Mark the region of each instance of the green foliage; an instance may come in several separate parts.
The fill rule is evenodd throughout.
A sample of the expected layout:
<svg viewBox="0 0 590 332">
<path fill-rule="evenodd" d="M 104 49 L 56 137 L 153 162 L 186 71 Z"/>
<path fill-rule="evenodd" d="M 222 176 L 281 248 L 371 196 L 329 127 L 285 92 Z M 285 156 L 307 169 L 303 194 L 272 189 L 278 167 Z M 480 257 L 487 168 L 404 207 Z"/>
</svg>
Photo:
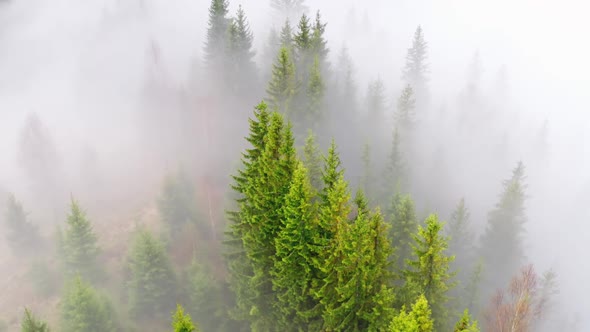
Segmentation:
<svg viewBox="0 0 590 332">
<path fill-rule="evenodd" d="M 408 84 L 403 90 L 397 102 L 397 107 L 396 111 L 394 115 L 397 125 L 405 131 L 407 131 L 413 127 L 415 123 L 415 104 L 414 93 L 412 87 Z"/>
<path fill-rule="evenodd" d="M 307 113 L 304 122 L 307 126 L 319 130 L 319 125 L 325 118 L 323 112 L 323 101 L 325 90 L 325 85 L 322 77 L 319 58 L 316 56 L 312 65 L 309 79 L 307 87 L 307 97 L 309 104 L 307 108 Z"/>
<path fill-rule="evenodd" d="M 214 70 L 222 69 L 220 66 L 221 62 L 225 55 L 226 39 L 226 35 L 230 22 L 227 17 L 229 4 L 228 0 L 211 0 L 209 11 L 208 26 L 205 45 L 205 59 L 208 65 Z"/>
<path fill-rule="evenodd" d="M 42 241 L 36 226 L 27 219 L 27 215 L 21 203 L 17 201 L 14 195 L 10 194 L 8 197 L 6 204 L 5 217 L 5 223 L 7 227 L 6 239 L 12 250 L 15 254 L 32 253 L 41 246 Z"/>
<path fill-rule="evenodd" d="M 383 186 L 382 197 L 391 197 L 401 190 L 405 190 L 407 186 L 406 179 L 406 167 L 401 147 L 401 141 L 398 128 L 396 127 L 393 133 L 393 138 L 389 157 L 386 163 L 383 180 Z"/>
<path fill-rule="evenodd" d="M 477 321 L 472 321 L 470 316 L 469 313 L 468 309 L 466 309 L 463 314 L 461 318 L 456 324 L 454 330 L 454 332 L 479 332 L 480 330 L 478 327 Z"/>
<path fill-rule="evenodd" d="M 222 311 L 222 304 L 220 300 L 221 289 L 211 275 L 211 272 L 207 270 L 206 266 L 198 262 L 195 257 L 186 274 L 185 286 L 189 295 L 191 312 L 197 317 L 202 328 L 207 331 L 214 331 L 218 327 L 225 317 L 223 317 L 226 313 Z"/>
<path fill-rule="evenodd" d="M 431 311 L 427 300 L 424 295 L 420 295 L 416 301 L 412 306 L 412 310 L 407 313 L 404 306 L 398 316 L 393 319 L 389 328 L 389 332 L 430 332 L 434 331 L 434 323 L 431 317 Z"/>
<path fill-rule="evenodd" d="M 230 79 L 228 83 L 232 89 L 232 91 L 237 93 L 241 96 L 245 96 L 252 87 L 253 81 L 256 79 L 257 71 L 256 65 L 254 60 L 255 52 L 253 49 L 253 34 L 248 23 L 245 12 L 240 4 L 236 16 L 231 20 L 228 29 L 228 46 L 230 61 L 229 71 Z"/>
<path fill-rule="evenodd" d="M 196 222 L 197 216 L 195 190 L 190 178 L 184 171 L 180 170 L 175 174 L 171 174 L 166 177 L 162 187 L 160 196 L 157 202 L 158 210 L 162 221 L 169 228 L 172 238 L 176 237 L 186 224 Z"/>
<path fill-rule="evenodd" d="M 24 311 L 24 316 L 21 322 L 21 332 L 48 332 L 50 331 L 49 327 L 47 323 L 39 319 L 26 307 Z"/>
<path fill-rule="evenodd" d="M 326 61 L 329 51 L 327 47 L 327 42 L 324 37 L 325 32 L 327 24 L 322 22 L 320 12 L 317 10 L 315 20 L 312 26 L 311 48 L 314 56 L 322 67 L 323 68 L 327 68 L 327 64 Z"/>
<path fill-rule="evenodd" d="M 293 30 L 289 20 L 286 20 L 280 32 L 280 47 L 284 47 L 288 49 L 288 50 L 292 50 L 294 41 L 293 38 Z"/>
<path fill-rule="evenodd" d="M 375 193 L 374 189 L 375 185 L 375 175 L 373 169 L 373 164 L 371 158 L 371 149 L 369 143 L 365 143 L 363 147 L 362 153 L 363 171 L 362 176 L 360 180 L 360 187 L 363 191 L 367 193 L 370 201 L 375 197 Z"/>
<path fill-rule="evenodd" d="M 61 331 L 68 332 L 110 332 L 118 330 L 115 321 L 115 313 L 109 300 L 105 297 L 97 293 L 98 292 L 78 276 L 67 284 L 65 290 L 60 307 L 61 311 Z"/>
<path fill-rule="evenodd" d="M 89 280 L 96 280 L 101 276 L 102 272 L 98 265 L 98 256 L 100 252 L 97 242 L 97 237 L 90 222 L 87 218 L 85 213 L 80 207 L 77 201 L 72 199 L 70 213 L 67 218 L 64 232 L 60 242 L 61 259 L 67 275 L 72 276 L 78 274 Z"/>
<path fill-rule="evenodd" d="M 288 114 L 292 111 L 291 104 L 293 98 L 297 92 L 298 88 L 298 85 L 295 74 L 295 65 L 292 60 L 289 50 L 285 47 L 281 47 L 277 58 L 275 64 L 273 64 L 271 79 L 266 90 L 270 100 L 272 108 Z"/>
<path fill-rule="evenodd" d="M 313 132 L 314 131 L 309 130 L 303 149 L 303 153 L 302 160 L 304 165 L 308 171 L 309 180 L 313 190 L 317 193 L 321 190 L 322 186 L 322 158 L 318 146 L 316 142 L 316 137 Z"/>
<path fill-rule="evenodd" d="M 412 245 L 414 241 L 412 237 L 417 230 L 417 225 L 416 214 L 413 200 L 409 195 L 405 196 L 401 196 L 395 195 L 392 200 L 389 211 L 391 228 L 389 237 L 396 254 L 395 261 L 393 266 L 395 270 L 402 271 L 406 269 L 406 262 L 413 257 Z"/>
<path fill-rule="evenodd" d="M 503 192 L 495 208 L 489 213 L 487 227 L 481 239 L 481 256 L 485 263 L 484 289 L 500 289 L 509 282 L 513 275 L 517 273 L 525 259 L 522 238 L 525 231 L 524 226 L 526 219 L 524 206 L 525 200 L 524 166 L 520 161 L 512 173 L 512 177 L 503 183 Z"/>
<path fill-rule="evenodd" d="M 443 225 L 438 219 L 436 215 L 430 215 L 425 222 L 425 227 L 419 226 L 417 235 L 414 235 L 414 243 L 413 248 L 415 259 L 408 261 L 409 269 L 405 272 L 406 276 L 406 286 L 407 292 L 424 295 L 432 308 L 434 320 L 438 331 L 445 328 L 447 312 L 447 303 L 449 299 L 447 293 L 454 285 L 451 280 L 453 273 L 449 272 L 450 263 L 454 260 L 454 256 L 447 256 L 446 252 L 448 244 L 448 239 L 443 236 L 441 232 Z"/>
<path fill-rule="evenodd" d="M 172 325 L 175 332 L 198 332 L 198 330 L 194 323 L 193 323 L 189 314 L 185 314 L 182 306 L 178 305 L 176 311 L 172 317 L 173 319 Z"/>
<path fill-rule="evenodd" d="M 130 309 L 132 314 L 137 317 L 164 317 L 174 305 L 175 289 L 176 284 L 174 272 L 163 244 L 155 238 L 147 230 L 140 230 L 134 240 L 128 256 L 128 265 L 130 273 L 127 282 Z"/>
<path fill-rule="evenodd" d="M 412 47 L 407 50 L 406 61 L 402 76 L 405 82 L 413 88 L 415 92 L 422 94 L 427 82 L 428 65 L 427 62 L 427 50 L 428 46 L 425 40 L 422 28 L 418 26 L 414 34 L 414 37 L 412 43 Z"/>
</svg>

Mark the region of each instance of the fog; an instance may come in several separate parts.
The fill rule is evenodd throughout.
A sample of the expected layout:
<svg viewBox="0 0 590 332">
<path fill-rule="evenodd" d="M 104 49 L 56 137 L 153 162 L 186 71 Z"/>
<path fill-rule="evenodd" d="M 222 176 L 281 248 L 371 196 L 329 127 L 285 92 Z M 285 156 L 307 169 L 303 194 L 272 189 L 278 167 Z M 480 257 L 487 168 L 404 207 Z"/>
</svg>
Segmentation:
<svg viewBox="0 0 590 332">
<path fill-rule="evenodd" d="M 130 223 L 153 208 L 163 177 L 181 165 L 199 181 L 204 178 L 221 185 L 216 196 L 224 201 L 230 174 L 237 167 L 253 107 L 264 98 L 271 64 L 264 57 L 271 26 L 280 31 L 267 0 L 241 1 L 253 32 L 261 88 L 250 89 L 245 97 L 215 99 L 210 76 L 202 64 L 210 0 L 116 0 L 6 0 L 0 2 L 0 200 L 10 191 L 22 201 L 32 220 L 49 236 L 66 217 L 70 196 L 78 197 L 98 229 L 107 229 L 111 223 Z M 370 0 L 307 0 L 310 16 L 319 10 L 326 27 L 331 70 L 337 70 L 338 56 L 345 45 L 354 64 L 359 112 L 367 112 L 363 107 L 368 84 L 378 78 L 383 80 L 389 119 L 404 85 L 401 74 L 416 26 L 421 25 L 428 45 L 428 104 L 417 118 L 422 127 L 417 131 L 415 159 L 424 161 L 413 166 L 412 177 L 419 215 L 435 211 L 445 221 L 460 198 L 465 197 L 477 235 L 483 233 L 488 213 L 496 204 L 503 183 L 519 160 L 526 165 L 526 257 L 541 271 L 552 268 L 557 272 L 560 291 L 555 311 L 562 321 L 575 321 L 580 332 L 590 329 L 589 268 L 582 261 L 589 248 L 590 180 L 586 170 L 590 168 L 590 119 L 590 44 L 584 41 L 590 25 L 586 17 L 590 6 L 578 0 L 550 1 Z M 55 147 L 55 159 L 36 159 L 37 168 L 26 168 L 22 148 L 23 129 L 34 114 L 49 139 L 43 143 Z M 337 140 L 344 134 L 334 131 L 353 189 L 360 174 L 360 148 Z M 13 286 L 8 276 L 18 262 L 0 253 L 0 290 Z M 17 298 L 6 298 L 0 302 L 0 314 L 11 315 L 27 304 Z M 56 184 L 40 184 L 33 175 L 53 167 Z M 209 207 L 208 217 L 223 220 L 223 209 Z M 207 118 L 222 107 L 235 112 Z M 233 15 L 241 2 L 231 0 L 229 13 Z M 388 151 L 389 147 L 376 145 L 373 151 Z M 466 125 L 459 125 L 458 119 L 467 116 Z M 387 145 L 390 141 L 390 132 L 383 132 Z M 38 305 L 39 312 L 51 312 Z M 548 144 L 539 147 L 541 138 Z"/>
</svg>

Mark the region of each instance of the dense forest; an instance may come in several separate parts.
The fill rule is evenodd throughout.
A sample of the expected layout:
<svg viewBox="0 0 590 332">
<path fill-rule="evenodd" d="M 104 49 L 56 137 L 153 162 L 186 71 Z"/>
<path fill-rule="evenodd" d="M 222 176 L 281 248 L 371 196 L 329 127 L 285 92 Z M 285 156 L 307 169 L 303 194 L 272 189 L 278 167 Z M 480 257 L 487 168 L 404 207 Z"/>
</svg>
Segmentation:
<svg viewBox="0 0 590 332">
<path fill-rule="evenodd" d="M 269 18 L 256 42 L 247 7 L 224 0 L 210 0 L 203 48 L 194 61 L 186 87 L 170 83 L 164 68 L 166 51 L 155 38 L 148 41 L 143 83 L 131 108 L 137 108 L 132 134 L 146 149 L 120 156 L 83 141 L 82 152 L 65 152 L 41 112 L 31 111 L 19 126 L 15 162 L 23 183 L 0 182 L 1 216 L 0 277 L 0 331 L 42 332 L 159 331 L 429 331 L 479 332 L 576 330 L 580 328 L 560 300 L 560 271 L 531 258 L 528 229 L 534 221 L 528 208 L 539 167 L 551 157 L 547 121 L 519 132 L 516 106 L 512 101 L 505 67 L 499 70 L 490 98 L 482 82 L 481 57 L 477 52 L 467 66 L 468 78 L 452 104 L 444 104 L 431 84 L 432 70 L 428 29 L 414 25 L 406 44 L 394 46 L 404 63 L 395 72 L 375 71 L 361 87 L 359 71 L 366 59 L 355 56 L 354 45 L 336 45 L 327 38 L 331 26 L 321 12 L 303 0 L 272 0 L 263 4 Z M 128 120 L 108 115 L 108 127 L 96 138 L 119 144 L 117 127 Z M 366 31 L 351 10 L 351 41 Z M 121 173 L 116 165 L 141 160 Z M 0 10 L 8 10 L 19 0 L 9 0 Z M 529 168 L 538 169 L 530 178 Z"/>
</svg>

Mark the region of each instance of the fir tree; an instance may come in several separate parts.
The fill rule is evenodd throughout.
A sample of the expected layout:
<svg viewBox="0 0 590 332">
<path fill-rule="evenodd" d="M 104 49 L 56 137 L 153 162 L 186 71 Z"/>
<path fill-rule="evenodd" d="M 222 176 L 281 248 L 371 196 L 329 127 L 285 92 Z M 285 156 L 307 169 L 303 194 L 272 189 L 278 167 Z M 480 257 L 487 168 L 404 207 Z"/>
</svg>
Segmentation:
<svg viewBox="0 0 590 332">
<path fill-rule="evenodd" d="M 280 32 L 280 47 L 284 47 L 288 49 L 290 51 L 292 50 L 294 41 L 293 40 L 293 30 L 289 20 L 286 20 Z"/>
<path fill-rule="evenodd" d="M 406 262 L 413 257 L 412 248 L 413 240 L 412 236 L 417 230 L 417 223 L 414 203 L 410 195 L 401 197 L 402 196 L 395 195 L 392 200 L 390 210 L 390 222 L 391 226 L 390 231 L 390 240 L 395 251 L 396 255 L 393 267 L 396 271 L 402 271 L 406 269 Z"/>
<path fill-rule="evenodd" d="M 107 298 L 99 294 L 88 284 L 78 277 L 75 277 L 66 287 L 64 296 L 62 298 L 61 307 L 61 331 L 68 332 L 112 332 L 118 330 L 115 321 L 115 313 L 111 303 Z"/>
<path fill-rule="evenodd" d="M 415 294 L 423 294 L 431 305 L 437 331 L 443 329 L 446 325 L 448 292 L 454 285 L 450 279 L 454 276 L 450 271 L 450 264 L 454 258 L 453 256 L 447 256 L 446 253 L 448 240 L 443 236 L 441 232 L 443 225 L 437 218 L 436 215 L 430 215 L 425 222 L 425 227 L 419 226 L 418 234 L 413 237 L 415 242 L 413 248 L 415 259 L 408 261 L 409 269 L 405 272 L 406 276 L 406 289 Z"/>
<path fill-rule="evenodd" d="M 398 126 L 406 132 L 407 132 L 414 126 L 415 122 L 415 100 L 413 96 L 414 94 L 412 87 L 410 85 L 406 85 L 397 101 L 397 108 L 395 114 L 396 125 Z"/>
<path fill-rule="evenodd" d="M 325 91 L 325 85 L 322 77 L 319 58 L 316 56 L 312 66 L 307 87 L 307 99 L 309 103 L 307 110 L 307 115 L 304 122 L 307 127 L 315 128 L 315 130 L 319 130 L 321 128 L 318 128 L 325 119 L 323 112 L 323 102 Z"/>
<path fill-rule="evenodd" d="M 298 85 L 295 74 L 295 66 L 291 58 L 289 50 L 285 47 L 281 47 L 275 64 L 273 64 L 272 75 L 271 79 L 268 85 L 267 92 L 273 109 L 278 110 L 284 113 L 288 114 L 292 113 L 292 101 L 298 89 Z"/>
<path fill-rule="evenodd" d="M 498 289 L 503 287 L 519 269 L 524 260 L 524 250 L 522 242 L 522 238 L 525 231 L 524 226 L 526 219 L 524 208 L 525 198 L 524 167 L 523 163 L 519 163 L 512 173 L 512 177 L 503 183 L 503 192 L 494 210 L 489 213 L 487 227 L 481 239 L 481 255 L 484 261 L 486 273 L 484 280 L 484 289 Z"/>
<path fill-rule="evenodd" d="M 319 63 L 323 70 L 326 70 L 328 66 L 327 62 L 327 58 L 329 51 L 327 47 L 327 42 L 324 37 L 325 32 L 327 24 L 322 22 L 320 13 L 321 12 L 317 11 L 314 23 L 313 22 L 312 28 L 311 47 L 314 57 L 318 59 Z"/>
<path fill-rule="evenodd" d="M 377 79 L 369 83 L 366 99 L 366 126 L 371 129 L 367 134 L 370 144 L 379 144 L 381 141 L 380 133 L 386 131 L 385 125 L 386 121 L 385 114 L 385 89 L 381 79 Z"/>
<path fill-rule="evenodd" d="M 136 236 L 128 256 L 128 264 L 130 273 L 127 285 L 130 309 L 132 314 L 137 317 L 162 317 L 167 314 L 174 304 L 175 292 L 175 275 L 163 244 L 156 239 L 147 231 L 141 229 Z"/>
<path fill-rule="evenodd" d="M 180 170 L 175 174 L 170 175 L 165 178 L 157 204 L 161 220 L 169 229 L 173 239 L 179 232 L 183 231 L 183 227 L 187 224 L 196 222 L 197 216 L 195 191 L 194 187 L 186 173 Z"/>
<path fill-rule="evenodd" d="M 338 97 L 345 117 L 353 118 L 356 114 L 357 102 L 357 86 L 354 77 L 354 67 L 349 54 L 348 48 L 344 46 L 341 51 L 338 58 L 337 65 L 335 69 L 336 73 L 336 78 L 338 86 Z"/>
<path fill-rule="evenodd" d="M 309 130 L 303 149 L 303 153 L 302 160 L 305 166 L 308 171 L 308 176 L 313 190 L 317 193 L 321 190 L 322 186 L 322 167 L 321 169 L 322 158 L 318 147 L 316 141 L 316 137 L 313 132 L 314 131 Z"/>
<path fill-rule="evenodd" d="M 246 321 L 249 317 L 251 306 L 250 300 L 254 297 L 249 283 L 254 273 L 251 262 L 248 258 L 243 239 L 251 232 L 252 228 L 248 221 L 249 217 L 253 214 L 254 207 L 251 200 L 252 191 L 250 189 L 254 184 L 255 179 L 260 175 L 261 167 L 260 162 L 261 156 L 266 147 L 265 138 L 268 132 L 270 119 L 270 114 L 267 109 L 267 105 L 262 101 L 255 109 L 253 118 L 249 120 L 250 126 L 250 134 L 246 139 L 250 145 L 242 155 L 242 167 L 233 178 L 232 189 L 236 195 L 236 210 L 227 212 L 230 223 L 225 243 L 229 275 L 229 284 L 236 297 L 236 307 L 230 310 L 230 316 L 234 319 L 240 321 Z"/>
<path fill-rule="evenodd" d="M 253 49 L 253 34 L 251 30 L 244 11 L 240 4 L 235 18 L 230 21 L 229 30 L 229 55 L 231 59 L 231 72 L 230 81 L 235 92 L 244 97 L 248 91 L 252 88 L 252 84 L 257 81 L 256 76 L 257 71 L 254 59 L 255 53 Z"/>
<path fill-rule="evenodd" d="M 5 214 L 5 223 L 7 227 L 6 239 L 14 254 L 30 253 L 36 250 L 43 244 L 37 228 L 33 223 L 28 220 L 27 215 L 21 203 L 17 201 L 14 195 L 10 194 L 7 199 Z"/>
<path fill-rule="evenodd" d="M 454 332 L 479 332 L 480 330 L 477 325 L 477 321 L 472 321 L 468 310 L 466 309 L 463 313 L 463 314 L 461 318 L 456 324 L 454 330 Z"/>
<path fill-rule="evenodd" d="M 406 61 L 402 76 L 405 82 L 411 86 L 418 95 L 424 94 L 426 88 L 428 68 L 427 59 L 427 50 L 428 46 L 425 40 L 421 26 L 418 26 L 414 34 L 414 37 L 412 43 L 412 47 L 407 50 Z"/>
<path fill-rule="evenodd" d="M 401 146 L 401 141 L 399 131 L 396 127 L 393 133 L 393 138 L 389 155 L 385 168 L 382 185 L 383 184 L 382 197 L 389 197 L 402 190 L 406 189 L 406 166 L 403 157 Z"/>
<path fill-rule="evenodd" d="M 61 257 L 66 273 L 71 276 L 79 273 L 81 276 L 90 280 L 96 280 L 99 276 L 100 269 L 97 261 L 100 250 L 97 243 L 97 237 L 90 222 L 87 218 L 85 213 L 80 207 L 77 201 L 72 198 L 71 205 L 71 211 L 67 218 L 61 245 L 61 252 L 63 253 Z"/>
<path fill-rule="evenodd" d="M 430 332 L 434 331 L 434 323 L 431 317 L 431 312 L 428 301 L 424 295 L 420 295 L 416 301 L 412 306 L 412 310 L 407 313 L 404 306 L 399 314 L 393 320 L 389 328 L 389 332 Z"/>
<path fill-rule="evenodd" d="M 211 72 L 218 74 L 224 69 L 224 65 L 226 61 L 226 35 L 231 22 L 227 17 L 229 4 L 227 0 L 211 0 L 209 11 L 208 25 L 204 52 L 205 54 L 205 61 Z"/>
<path fill-rule="evenodd" d="M 216 329 L 224 318 L 221 313 L 222 309 L 222 304 L 219 299 L 219 294 L 222 292 L 220 288 L 204 265 L 201 264 L 194 258 L 186 274 L 186 279 L 185 284 L 187 292 L 189 296 L 191 312 L 199 318 L 200 325 L 204 330 L 211 331 Z"/>
<path fill-rule="evenodd" d="M 178 305 L 176 311 L 172 317 L 173 320 L 172 325 L 175 332 L 198 332 L 198 330 L 194 323 L 193 323 L 189 314 L 185 314 L 182 306 Z"/>
<path fill-rule="evenodd" d="M 297 28 L 297 32 L 294 34 L 293 39 L 295 47 L 295 52 L 298 63 L 300 67 L 306 68 L 307 61 L 312 47 L 312 40 L 313 34 L 311 25 L 309 19 L 307 15 L 303 14 L 298 24 Z"/>
<path fill-rule="evenodd" d="M 373 166 L 371 158 L 371 151 L 369 143 L 365 143 L 363 147 L 362 156 L 363 168 L 363 172 L 362 176 L 360 180 L 360 186 L 367 194 L 370 201 L 374 196 L 374 177 Z"/>
<path fill-rule="evenodd" d="M 47 323 L 39 319 L 26 307 L 24 311 L 24 316 L 21 322 L 21 332 L 49 332 L 50 329 Z"/>
<path fill-rule="evenodd" d="M 272 271 L 273 279 L 273 289 L 277 292 L 278 302 L 281 313 L 281 318 L 278 322 L 281 331 L 291 331 L 308 330 L 308 312 L 314 308 L 317 304 L 310 291 L 314 278 L 319 277 L 314 265 L 314 244 L 313 237 L 317 231 L 316 206 L 312 201 L 313 193 L 305 167 L 300 163 L 295 171 L 288 195 L 286 196 L 283 208 L 283 226 L 276 239 L 276 261 Z"/>
</svg>

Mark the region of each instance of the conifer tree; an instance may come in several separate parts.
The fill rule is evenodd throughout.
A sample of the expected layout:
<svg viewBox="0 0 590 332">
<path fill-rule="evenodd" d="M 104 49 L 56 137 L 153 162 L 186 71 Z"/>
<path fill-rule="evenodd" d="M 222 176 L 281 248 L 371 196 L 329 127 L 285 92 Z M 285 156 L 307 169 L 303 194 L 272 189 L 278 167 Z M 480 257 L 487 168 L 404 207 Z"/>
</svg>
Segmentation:
<svg viewBox="0 0 590 332">
<path fill-rule="evenodd" d="M 303 153 L 302 160 L 304 165 L 308 171 L 309 180 L 313 190 L 318 194 L 322 188 L 322 158 L 318 146 L 316 142 L 316 137 L 313 132 L 314 131 L 309 130 L 303 149 Z"/>
<path fill-rule="evenodd" d="M 267 93 L 269 97 L 271 107 L 275 110 L 288 114 L 292 113 L 292 101 L 298 90 L 298 85 L 295 74 L 295 66 L 291 58 L 289 50 L 285 47 L 281 47 L 275 65 L 273 63 L 272 76 L 267 89 Z"/>
<path fill-rule="evenodd" d="M 524 251 L 522 240 L 525 231 L 524 227 L 526 220 L 524 208 L 526 186 L 524 182 L 524 166 L 520 161 L 514 169 L 511 178 L 503 182 L 503 192 L 495 208 L 489 213 L 487 227 L 481 239 L 481 256 L 484 261 L 486 274 L 484 280 L 484 289 L 498 289 L 503 287 L 519 269 L 524 260 Z"/>
<path fill-rule="evenodd" d="M 477 321 L 472 321 L 468 310 L 466 309 L 463 313 L 463 314 L 461 318 L 456 324 L 454 330 L 454 332 L 479 332 L 480 330 L 478 327 Z"/>
<path fill-rule="evenodd" d="M 21 322 L 21 332 L 49 332 L 50 329 L 47 323 L 39 319 L 26 307 L 24 311 L 24 316 Z"/>
<path fill-rule="evenodd" d="M 136 236 L 129 253 L 128 259 L 128 263 L 130 274 L 127 282 L 127 286 L 129 298 L 129 303 L 132 315 L 136 317 L 164 317 L 174 305 L 175 291 L 175 275 L 163 244 L 155 238 L 147 230 L 140 230 Z"/>
<path fill-rule="evenodd" d="M 434 331 L 434 323 L 431 317 L 431 312 L 428 301 L 424 295 L 420 295 L 416 301 L 412 306 L 412 310 L 410 312 L 406 312 L 405 305 L 399 314 L 393 320 L 389 328 L 389 332 L 430 332 Z"/>
<path fill-rule="evenodd" d="M 283 216 L 282 220 L 283 226 L 276 239 L 276 261 L 272 271 L 273 279 L 273 289 L 277 292 L 278 302 L 281 313 L 278 323 L 281 331 L 290 331 L 309 330 L 308 321 L 308 313 L 317 305 L 317 301 L 312 297 L 311 289 L 312 283 L 318 275 L 314 265 L 314 236 L 317 231 L 316 206 L 312 201 L 313 193 L 305 167 L 299 163 L 292 180 L 289 192 L 286 197 L 282 210 Z"/>
<path fill-rule="evenodd" d="M 230 26 L 230 21 L 227 17 L 229 4 L 228 0 L 211 0 L 209 11 L 208 25 L 204 52 L 205 54 L 205 61 L 211 72 L 219 75 L 222 71 L 227 60 L 226 57 L 226 38 L 229 26 Z"/>
<path fill-rule="evenodd" d="M 362 156 L 363 168 L 363 172 L 362 176 L 360 180 L 360 186 L 367 195 L 371 201 L 374 197 L 374 179 L 373 164 L 371 158 L 371 149 L 369 143 L 365 143 L 363 147 Z"/>
<path fill-rule="evenodd" d="M 347 47 L 344 46 L 340 52 L 335 70 L 338 87 L 338 98 L 341 103 L 340 107 L 343 111 L 346 117 L 353 118 L 356 112 L 357 104 L 357 86 L 354 77 L 354 67 Z"/>
<path fill-rule="evenodd" d="M 90 285 L 85 282 L 78 276 L 71 280 L 67 286 L 60 306 L 61 312 L 61 331 L 68 332 L 113 332 L 118 330 L 115 320 L 115 313 L 111 303 L 107 298 L 97 293 Z"/>
<path fill-rule="evenodd" d="M 444 329 L 446 325 L 448 292 L 454 285 L 451 279 L 454 275 L 450 271 L 450 264 L 454 258 L 453 256 L 447 256 L 446 253 L 448 242 L 447 238 L 443 236 L 441 231 L 443 226 L 438 220 L 436 215 L 430 215 L 425 222 L 425 227 L 419 226 L 418 233 L 414 237 L 415 244 L 413 246 L 415 259 L 408 261 L 409 269 L 405 271 L 406 279 L 405 290 L 417 294 L 424 294 L 429 303 L 432 308 L 436 330 Z"/>
<path fill-rule="evenodd" d="M 292 51 L 294 42 L 293 39 L 293 30 L 289 20 L 286 20 L 280 32 L 280 47 L 284 47 L 288 49 L 290 51 Z"/>
<path fill-rule="evenodd" d="M 408 84 L 403 90 L 397 102 L 397 108 L 395 114 L 396 125 L 400 128 L 407 133 L 414 126 L 415 122 L 415 104 L 414 93 L 412 87 Z"/>
<path fill-rule="evenodd" d="M 187 224 L 196 222 L 197 216 L 195 190 L 188 175 L 184 171 L 180 170 L 175 174 L 169 175 L 165 178 L 157 204 L 161 220 L 169 229 L 173 239 L 179 232 L 183 231 L 183 227 Z"/>
<path fill-rule="evenodd" d="M 173 319 L 172 325 L 175 332 L 198 332 L 198 329 L 192 321 L 189 314 L 185 314 L 182 306 L 178 305 L 176 311 L 172 317 Z"/>
<path fill-rule="evenodd" d="M 10 194 L 7 199 L 5 214 L 5 222 L 7 227 L 6 240 L 15 254 L 30 253 L 34 251 L 42 245 L 42 241 L 37 228 L 33 223 L 28 220 L 27 215 L 21 203 L 17 200 L 13 194 Z"/>
<path fill-rule="evenodd" d="M 319 64 L 324 72 L 324 74 L 328 67 L 327 58 L 329 51 L 327 46 L 327 42 L 324 37 L 325 32 L 327 24 L 322 22 L 320 12 L 317 10 L 315 20 L 312 26 L 312 30 L 311 45 L 312 51 L 314 58 L 317 57 Z"/>
<path fill-rule="evenodd" d="M 382 197 L 392 197 L 395 193 L 406 189 L 407 184 L 406 181 L 406 167 L 402 153 L 400 136 L 398 128 L 396 127 L 393 133 L 393 138 L 390 151 L 385 168 L 383 179 L 383 184 Z"/>
<path fill-rule="evenodd" d="M 407 50 L 406 61 L 402 76 L 405 82 L 411 86 L 414 91 L 420 96 L 424 94 L 426 88 L 428 68 L 427 59 L 427 50 L 428 46 L 425 40 L 422 28 L 418 26 L 414 34 L 412 43 L 412 47 Z"/>
<path fill-rule="evenodd" d="M 304 122 L 307 127 L 315 128 L 315 130 L 319 130 L 323 120 L 326 120 L 323 111 L 323 100 L 325 92 L 325 85 L 322 76 L 319 58 L 316 56 L 310 71 L 310 75 L 307 87 L 307 99 L 309 104 L 307 107 L 307 114 Z"/>
<path fill-rule="evenodd" d="M 308 63 L 311 49 L 312 47 L 312 40 L 313 34 L 311 25 L 309 19 L 307 15 L 303 14 L 300 19 L 298 24 L 296 33 L 294 34 L 293 39 L 295 47 L 295 53 L 297 61 L 298 66 L 302 68 L 307 68 Z M 303 81 L 307 81 L 304 78 Z"/>
<path fill-rule="evenodd" d="M 251 30 L 244 11 L 240 4 L 235 18 L 231 19 L 229 26 L 229 55 L 231 59 L 231 72 L 230 81 L 235 92 L 244 97 L 247 93 L 257 81 L 256 75 L 257 73 L 256 65 L 254 60 L 255 52 L 253 49 L 253 34 Z"/>
<path fill-rule="evenodd" d="M 271 0 L 271 8 L 276 11 L 277 18 L 280 22 L 284 22 L 286 20 L 291 20 L 298 17 L 306 11 L 307 9 L 304 3 L 304 0 Z"/>
<path fill-rule="evenodd" d="M 185 286 L 190 300 L 190 306 L 191 312 L 199 318 L 199 325 L 205 330 L 215 330 L 220 324 L 225 317 L 221 317 L 222 305 L 219 299 L 219 294 L 222 292 L 220 288 L 204 265 L 199 263 L 194 256 L 194 258 L 186 274 Z"/>
<path fill-rule="evenodd" d="M 393 197 L 390 209 L 390 222 L 391 226 L 390 231 L 390 240 L 395 251 L 395 261 L 393 267 L 398 272 L 406 269 L 406 263 L 409 259 L 413 258 L 412 245 L 414 241 L 412 237 L 418 229 L 414 204 L 413 200 L 409 195 L 405 196 L 399 196 L 397 195 Z"/>
<path fill-rule="evenodd" d="M 386 130 L 384 124 L 386 123 L 385 112 L 385 89 L 382 80 L 379 78 L 369 83 L 366 99 L 366 125 L 370 130 L 367 135 L 371 144 L 378 144 L 381 140 L 380 133 Z"/>
<path fill-rule="evenodd" d="M 87 218 L 85 213 L 80 207 L 77 201 L 72 199 L 70 213 L 67 218 L 61 245 L 62 259 L 66 274 L 71 276 L 77 274 L 89 280 L 95 280 L 99 277 L 100 269 L 97 261 L 100 250 L 97 243 L 98 239 L 89 220 Z"/>
</svg>

